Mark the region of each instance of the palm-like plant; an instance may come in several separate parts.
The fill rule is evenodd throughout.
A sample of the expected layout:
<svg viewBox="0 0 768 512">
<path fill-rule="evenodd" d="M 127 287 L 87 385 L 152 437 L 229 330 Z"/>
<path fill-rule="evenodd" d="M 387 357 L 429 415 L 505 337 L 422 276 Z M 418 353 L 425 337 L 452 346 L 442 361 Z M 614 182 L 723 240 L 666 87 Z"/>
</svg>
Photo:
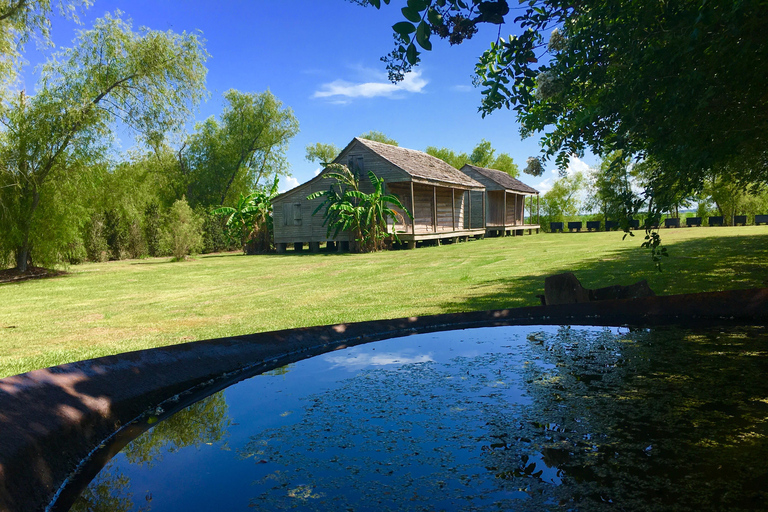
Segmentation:
<svg viewBox="0 0 768 512">
<path fill-rule="evenodd" d="M 389 233 L 387 226 L 389 218 L 396 222 L 403 220 L 403 215 L 392 208 L 397 207 L 412 219 L 411 215 L 395 194 L 384 194 L 383 187 L 384 181 L 369 170 L 368 175 L 373 187 L 373 193 L 365 193 L 360 188 L 359 177 L 345 166 L 338 164 L 330 164 L 330 171 L 324 174 L 324 178 L 335 180 L 327 191 L 316 192 L 308 196 L 308 201 L 321 197 L 325 198 L 314 211 L 313 215 L 325 208 L 323 225 L 327 225 L 327 236 L 334 239 L 341 231 L 347 231 L 353 234 L 357 252 L 370 252 L 382 249 L 386 238 L 391 235 L 397 241 L 397 232 Z"/>
<path fill-rule="evenodd" d="M 272 209 L 272 201 L 277 194 L 279 179 L 277 175 L 270 189 L 258 189 L 245 196 L 241 194 L 235 207 L 221 207 L 212 211 L 212 215 L 228 215 L 226 226 L 226 232 L 230 240 L 237 241 L 245 252 L 249 254 L 268 251 L 271 247 L 271 234 L 273 230 Z"/>
</svg>

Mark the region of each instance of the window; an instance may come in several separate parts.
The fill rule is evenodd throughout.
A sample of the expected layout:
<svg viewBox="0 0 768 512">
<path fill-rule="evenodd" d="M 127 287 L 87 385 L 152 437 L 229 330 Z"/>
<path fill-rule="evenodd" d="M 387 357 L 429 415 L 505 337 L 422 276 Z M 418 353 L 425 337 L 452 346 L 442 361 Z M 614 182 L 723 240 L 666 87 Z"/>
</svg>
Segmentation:
<svg viewBox="0 0 768 512">
<path fill-rule="evenodd" d="M 297 203 L 293 204 L 293 225 L 298 226 L 302 225 L 302 218 L 301 205 L 300 203 Z"/>
<path fill-rule="evenodd" d="M 364 160 L 363 156 L 349 156 L 347 162 L 347 166 L 352 173 L 358 174 L 362 174 L 365 172 L 364 167 Z"/>
<path fill-rule="evenodd" d="M 291 225 L 298 226 L 302 225 L 302 220 L 301 203 L 283 203 L 283 211 L 284 225 L 287 226 Z"/>
</svg>

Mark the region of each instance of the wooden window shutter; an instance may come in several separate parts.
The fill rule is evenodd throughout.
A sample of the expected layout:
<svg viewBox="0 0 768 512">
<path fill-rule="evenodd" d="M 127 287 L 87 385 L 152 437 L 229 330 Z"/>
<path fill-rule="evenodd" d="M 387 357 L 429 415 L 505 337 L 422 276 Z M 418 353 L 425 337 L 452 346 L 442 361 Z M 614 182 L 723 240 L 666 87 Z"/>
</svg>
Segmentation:
<svg viewBox="0 0 768 512">
<path fill-rule="evenodd" d="M 301 205 L 300 203 L 297 203 L 293 204 L 293 224 L 298 226 L 302 224 L 302 216 Z"/>
</svg>

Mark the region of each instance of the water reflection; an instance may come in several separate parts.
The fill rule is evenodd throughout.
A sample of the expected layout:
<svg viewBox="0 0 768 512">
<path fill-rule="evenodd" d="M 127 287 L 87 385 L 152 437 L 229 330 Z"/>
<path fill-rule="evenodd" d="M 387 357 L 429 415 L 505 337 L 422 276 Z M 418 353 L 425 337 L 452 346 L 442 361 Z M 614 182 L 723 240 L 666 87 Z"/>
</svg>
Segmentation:
<svg viewBox="0 0 768 512">
<path fill-rule="evenodd" d="M 154 426 L 150 432 L 135 439 L 122 450 L 121 455 L 129 464 L 151 468 L 156 464 L 161 463 L 165 454 L 177 452 L 182 449 L 220 442 L 227 436 L 227 430 L 232 422 L 228 415 L 228 407 L 223 392 L 218 392 L 196 403 Z M 153 497 L 151 491 L 146 491 L 138 503 L 134 502 L 134 494 L 131 490 L 131 479 L 120 469 L 125 466 L 124 462 L 118 457 L 108 463 L 71 507 L 72 512 L 113 512 L 149 510 Z"/>
<path fill-rule="evenodd" d="M 134 442 L 100 474 L 73 510 L 184 510 L 216 506 L 222 510 L 270 509 L 337 510 L 487 510 L 751 510 L 768 508 L 768 381 L 768 336 L 764 328 L 705 331 L 509 327 L 415 336 L 326 355 L 238 384 L 168 419 Z M 195 476 L 178 476 L 191 466 Z"/>
</svg>

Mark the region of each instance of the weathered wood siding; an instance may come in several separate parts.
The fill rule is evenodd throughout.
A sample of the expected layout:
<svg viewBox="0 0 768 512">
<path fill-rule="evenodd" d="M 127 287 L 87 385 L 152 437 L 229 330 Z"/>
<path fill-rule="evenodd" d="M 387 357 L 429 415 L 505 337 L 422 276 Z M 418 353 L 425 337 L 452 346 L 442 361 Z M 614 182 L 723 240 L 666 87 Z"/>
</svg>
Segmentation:
<svg viewBox="0 0 768 512">
<path fill-rule="evenodd" d="M 517 210 L 513 213 L 516 219 L 518 224 L 524 224 L 524 208 L 526 196 L 522 194 L 515 194 L 512 198 L 514 203 L 516 195 L 516 200 Z"/>
<path fill-rule="evenodd" d="M 480 228 L 484 228 L 483 219 L 483 201 L 484 191 L 470 191 L 470 202 L 471 208 L 469 226 L 470 229 Z"/>
<path fill-rule="evenodd" d="M 368 176 L 368 171 L 373 171 L 377 177 L 384 179 L 385 183 L 400 182 L 410 181 L 410 176 L 357 141 L 344 149 L 340 155 L 333 162 L 346 165 L 353 170 L 360 170 L 361 183 L 370 183 Z"/>
<path fill-rule="evenodd" d="M 503 208 L 504 210 L 504 191 L 488 191 L 486 199 L 487 203 L 486 211 L 486 224 L 489 226 L 501 226 L 504 219 Z"/>
<path fill-rule="evenodd" d="M 467 199 L 468 192 L 463 190 L 454 190 L 455 198 L 455 209 L 454 213 L 456 220 L 456 229 L 460 230 L 465 228 L 465 214 Z"/>
<path fill-rule="evenodd" d="M 420 184 L 414 184 L 414 207 L 413 211 L 415 228 L 416 233 L 433 232 L 433 203 L 433 187 Z"/>
<path fill-rule="evenodd" d="M 453 212 L 452 189 L 443 187 L 436 187 L 435 192 L 437 200 L 437 232 L 453 231 L 454 229 L 453 225 L 454 219 Z"/>
<path fill-rule="evenodd" d="M 401 202 L 409 212 L 413 211 L 411 203 L 410 190 L 410 182 L 398 182 L 386 184 L 387 192 L 397 195 Z M 394 210 L 401 214 L 401 220 L 395 224 L 395 229 L 400 232 L 412 233 L 410 218 L 400 209 L 395 207 Z"/>
<path fill-rule="evenodd" d="M 463 167 L 459 170 L 465 174 L 484 185 L 487 191 L 498 191 L 503 190 L 503 187 L 494 181 L 482 174 L 469 167 Z"/>
<path fill-rule="evenodd" d="M 515 201 L 517 201 L 517 206 L 518 211 L 522 202 L 522 196 L 519 194 L 507 194 L 507 226 L 513 226 L 516 224 L 515 220 L 519 220 L 520 216 L 515 214 Z M 518 222 L 518 224 L 522 224 L 522 222 Z"/>
</svg>

